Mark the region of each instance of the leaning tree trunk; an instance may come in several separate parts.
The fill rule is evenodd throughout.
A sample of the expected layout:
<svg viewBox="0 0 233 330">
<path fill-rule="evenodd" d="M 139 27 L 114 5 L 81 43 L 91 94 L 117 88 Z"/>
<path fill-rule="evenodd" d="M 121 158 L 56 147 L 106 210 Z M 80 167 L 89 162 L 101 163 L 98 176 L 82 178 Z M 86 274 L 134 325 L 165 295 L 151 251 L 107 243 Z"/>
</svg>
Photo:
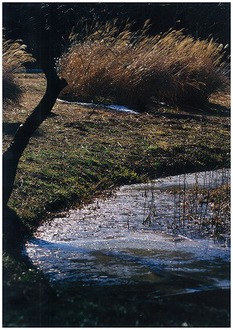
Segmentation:
<svg viewBox="0 0 233 330">
<path fill-rule="evenodd" d="M 6 207 L 12 192 L 16 174 L 19 161 L 21 156 L 28 144 L 31 136 L 40 125 L 49 115 L 55 103 L 58 96 L 61 91 L 67 84 L 65 80 L 59 78 L 54 70 L 49 72 L 48 74 L 45 73 L 47 80 L 47 84 L 46 91 L 43 97 L 40 102 L 29 116 L 24 123 L 20 125 L 8 149 L 4 152 L 3 157 L 3 207 Z"/>
</svg>

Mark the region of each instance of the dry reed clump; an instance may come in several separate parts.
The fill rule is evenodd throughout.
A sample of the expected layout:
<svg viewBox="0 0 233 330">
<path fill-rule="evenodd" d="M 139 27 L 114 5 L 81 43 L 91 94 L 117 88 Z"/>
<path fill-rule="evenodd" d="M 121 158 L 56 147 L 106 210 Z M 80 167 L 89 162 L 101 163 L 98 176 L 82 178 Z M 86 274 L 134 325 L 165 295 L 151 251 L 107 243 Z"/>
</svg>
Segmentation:
<svg viewBox="0 0 233 330">
<path fill-rule="evenodd" d="M 188 189 L 184 187 L 174 192 L 174 203 L 175 209 L 173 222 L 171 227 L 174 232 L 191 237 L 213 237 L 215 240 L 227 242 L 230 238 L 230 224 L 231 220 L 230 199 L 230 183 L 226 182 L 217 187 L 201 187 L 197 182 L 193 187 Z"/>
<path fill-rule="evenodd" d="M 231 214 L 230 195 L 231 191 L 230 186 L 231 185 L 227 183 L 222 185 L 218 188 L 214 189 L 210 192 L 210 196 L 212 215 L 212 219 L 213 223 L 215 226 L 215 232 L 218 237 L 226 238 L 230 237 L 231 225 Z"/>
<path fill-rule="evenodd" d="M 148 21 L 140 31 L 132 32 L 128 23 L 122 31 L 118 29 L 115 24 L 108 23 L 102 27 L 98 27 L 81 40 L 78 35 L 73 36 L 71 48 L 58 60 L 57 66 L 59 74 L 68 81 L 68 86 L 63 93 L 62 97 L 81 101 L 98 101 L 108 100 L 143 111 L 152 100 L 193 105 L 203 105 L 214 91 L 223 89 L 228 83 L 227 75 L 228 69 L 227 64 L 223 61 L 224 47 L 211 40 L 196 40 L 191 36 L 185 36 L 182 31 L 170 30 L 162 35 L 147 36 Z"/>
<path fill-rule="evenodd" d="M 21 72 L 25 69 L 24 64 L 28 62 L 32 62 L 35 61 L 31 54 L 27 53 L 26 49 L 27 45 L 23 44 L 22 40 L 17 40 L 15 41 L 3 39 L 3 55 L 2 59 L 3 73 L 3 99 L 5 103 L 10 101 L 16 103 L 18 102 L 22 93 L 22 90 L 17 81 L 15 77 L 15 73 Z"/>
<path fill-rule="evenodd" d="M 195 182 L 191 185 L 187 183 L 185 174 L 180 176 L 178 185 L 168 190 L 173 199 L 173 212 L 168 214 L 168 216 L 164 218 L 163 214 L 158 210 L 155 202 L 155 197 L 152 189 L 151 194 L 152 198 L 146 207 L 147 213 L 145 218 L 141 224 L 152 226 L 156 229 L 170 233 L 176 237 L 180 235 L 189 238 L 212 238 L 213 240 L 224 244 L 224 246 L 228 246 L 230 242 L 231 221 L 230 188 L 230 181 L 229 172 L 223 169 L 218 177 L 213 173 L 209 175 L 205 172 L 203 178 L 203 183 L 199 183 L 198 172 L 195 176 Z M 147 198 L 147 193 L 144 194 Z"/>
</svg>

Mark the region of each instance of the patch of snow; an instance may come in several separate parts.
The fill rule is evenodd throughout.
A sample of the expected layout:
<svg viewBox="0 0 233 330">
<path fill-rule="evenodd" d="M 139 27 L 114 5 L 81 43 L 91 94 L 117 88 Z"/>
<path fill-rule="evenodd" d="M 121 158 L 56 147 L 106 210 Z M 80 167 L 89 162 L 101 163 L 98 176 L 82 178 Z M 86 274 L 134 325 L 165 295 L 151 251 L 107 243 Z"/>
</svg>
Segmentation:
<svg viewBox="0 0 233 330">
<path fill-rule="evenodd" d="M 58 99 L 58 101 L 69 104 L 75 104 L 79 105 L 84 106 L 95 108 L 99 107 L 116 111 L 125 112 L 134 114 L 138 114 L 139 113 L 134 110 L 130 109 L 124 106 L 117 105 L 113 105 L 95 104 L 90 102 L 90 103 L 85 102 L 81 102 L 73 101 L 75 102 L 63 100 L 62 99 Z"/>
</svg>

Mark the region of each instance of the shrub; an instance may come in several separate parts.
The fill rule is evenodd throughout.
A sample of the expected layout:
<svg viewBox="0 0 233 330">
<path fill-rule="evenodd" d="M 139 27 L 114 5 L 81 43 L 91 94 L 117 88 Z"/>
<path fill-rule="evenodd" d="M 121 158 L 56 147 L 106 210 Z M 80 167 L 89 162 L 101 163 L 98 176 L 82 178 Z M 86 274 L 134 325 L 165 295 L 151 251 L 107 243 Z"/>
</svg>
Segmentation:
<svg viewBox="0 0 233 330">
<path fill-rule="evenodd" d="M 11 72 L 5 71 L 3 68 L 3 97 L 4 103 L 8 103 L 10 101 L 14 103 L 17 103 L 21 97 L 22 91 L 18 83 Z"/>
<path fill-rule="evenodd" d="M 214 91 L 224 89 L 228 82 L 226 75 L 228 65 L 223 61 L 224 47 L 211 40 L 196 40 L 191 36 L 184 35 L 183 31 L 170 30 L 162 35 L 147 36 L 148 21 L 140 31 L 132 32 L 128 23 L 123 30 L 117 29 L 115 22 L 93 29 L 88 35 L 80 40 L 78 35 L 73 36 L 73 41 L 68 51 L 59 59 L 57 64 L 59 74 L 68 81 L 68 86 L 60 97 L 82 101 L 98 101 L 104 99 L 108 99 L 122 105 L 144 111 L 151 100 L 196 105 L 203 105 Z"/>
<path fill-rule="evenodd" d="M 17 81 L 15 77 L 15 73 L 25 70 L 24 65 L 27 62 L 33 62 L 34 60 L 31 54 L 26 52 L 26 45 L 23 44 L 21 40 L 11 41 L 13 40 L 7 40 L 3 39 L 3 60 L 2 65 L 3 63 L 3 98 L 4 102 L 11 101 L 15 103 L 18 102 L 22 93 L 22 90 Z"/>
</svg>

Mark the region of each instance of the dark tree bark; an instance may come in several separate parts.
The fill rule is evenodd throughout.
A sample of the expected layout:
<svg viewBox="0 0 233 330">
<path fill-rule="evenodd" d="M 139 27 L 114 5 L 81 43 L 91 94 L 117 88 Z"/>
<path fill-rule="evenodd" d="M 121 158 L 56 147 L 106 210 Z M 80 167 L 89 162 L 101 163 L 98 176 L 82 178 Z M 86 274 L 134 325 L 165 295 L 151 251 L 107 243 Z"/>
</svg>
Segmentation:
<svg viewBox="0 0 233 330">
<path fill-rule="evenodd" d="M 67 84 L 65 80 L 58 77 L 55 70 L 50 68 L 45 73 L 47 80 L 47 84 L 46 91 L 43 97 L 40 102 L 29 116 L 24 123 L 20 125 L 10 145 L 3 155 L 3 207 L 6 207 L 12 192 L 13 188 L 18 165 L 20 158 L 28 144 L 30 139 L 32 135 L 35 131 L 48 116 L 50 114 L 58 96 L 61 91 Z"/>
</svg>

